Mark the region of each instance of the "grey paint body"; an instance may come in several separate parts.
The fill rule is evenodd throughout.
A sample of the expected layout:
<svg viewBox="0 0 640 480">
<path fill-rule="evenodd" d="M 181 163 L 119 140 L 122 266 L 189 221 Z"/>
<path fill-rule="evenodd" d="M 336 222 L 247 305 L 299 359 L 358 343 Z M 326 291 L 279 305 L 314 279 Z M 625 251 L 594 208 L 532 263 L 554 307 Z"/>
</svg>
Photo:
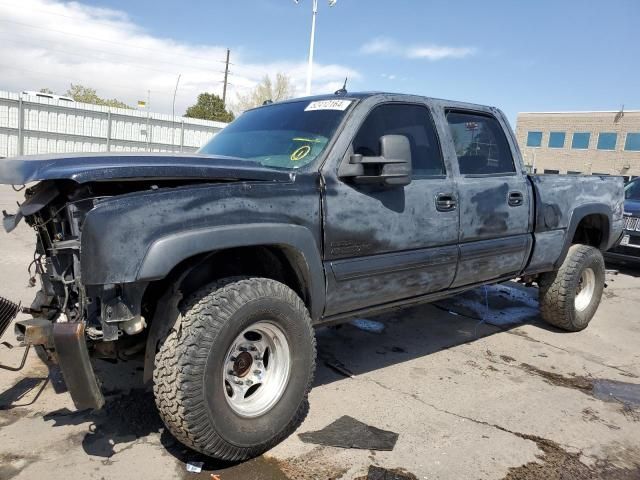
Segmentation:
<svg viewBox="0 0 640 480">
<path fill-rule="evenodd" d="M 601 250 L 606 250 L 619 239 L 622 228 L 622 179 L 594 177 L 527 176 L 513 134 L 502 113 L 495 108 L 396 94 L 362 94 L 348 97 L 354 102 L 335 136 L 318 160 L 294 173 L 269 169 L 233 159 L 198 155 L 169 156 L 145 155 L 17 159 L 0 170 L 0 183 L 70 179 L 78 183 L 107 182 L 153 178 L 202 180 L 200 184 L 141 190 L 100 200 L 86 216 L 81 237 L 81 269 L 83 283 L 93 286 L 142 284 L 165 277 L 181 262 L 199 254 L 240 246 L 267 245 L 287 249 L 300 257 L 313 319 L 319 323 L 359 312 L 435 298 L 480 284 L 526 274 L 553 270 L 561 262 L 581 218 L 592 213 L 604 215 L 608 223 Z M 353 137 L 369 112 L 377 105 L 389 102 L 419 104 L 428 108 L 436 125 L 447 174 L 437 178 L 417 178 L 405 187 L 386 188 L 359 187 L 338 177 L 340 162 L 346 162 Z M 460 175 L 453 145 L 446 123 L 445 110 L 450 108 L 479 112 L 496 117 L 505 131 L 516 165 L 515 174 L 475 178 Z M 436 211 L 434 198 L 442 193 L 454 195 L 459 206 L 451 212 Z M 508 194 L 515 191 L 523 195 L 522 205 L 509 206 Z"/>
</svg>

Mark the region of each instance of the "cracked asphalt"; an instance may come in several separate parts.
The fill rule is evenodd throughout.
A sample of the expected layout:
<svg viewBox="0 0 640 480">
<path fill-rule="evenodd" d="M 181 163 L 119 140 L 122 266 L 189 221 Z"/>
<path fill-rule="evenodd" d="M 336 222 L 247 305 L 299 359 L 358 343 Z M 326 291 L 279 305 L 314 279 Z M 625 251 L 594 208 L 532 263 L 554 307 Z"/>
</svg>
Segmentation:
<svg viewBox="0 0 640 480">
<path fill-rule="evenodd" d="M 617 275 L 610 275 L 601 306 L 586 332 L 564 333 L 546 326 L 535 312 L 536 290 L 513 284 L 468 293 L 442 303 L 401 310 L 373 319 L 385 324 L 382 334 L 363 331 L 350 324 L 318 330 L 318 369 L 310 400 L 310 413 L 298 432 L 260 458 L 239 465 L 217 464 L 181 446 L 166 432 L 154 408 L 152 395 L 140 385 L 142 360 L 136 358 L 116 364 L 98 360 L 95 364 L 109 403 L 102 412 L 75 412 L 57 370 L 49 371 L 32 352 L 21 373 L 0 371 L 0 480 L 42 478 L 49 480 L 76 478 L 115 479 L 142 478 L 167 479 L 179 478 L 262 479 L 290 479 L 365 478 L 371 465 L 394 470 L 398 478 L 441 479 L 640 479 L 640 315 L 640 271 L 626 270 Z M 394 450 L 382 452 L 318 446 L 301 442 L 297 433 L 319 430 L 346 414 L 374 427 L 399 433 Z M 24 225 L 10 236 L 0 231 L 0 295 L 28 303 L 36 292 L 28 284 L 26 268 L 32 257 L 33 233 Z M 0 347 L 0 363 L 16 365 L 21 357 L 21 349 Z M 0 186 L 0 209 L 12 209 L 20 195 Z M 202 474 L 186 472 L 187 461 L 204 461 Z M 9 330 L 1 340 L 15 342 Z"/>
</svg>

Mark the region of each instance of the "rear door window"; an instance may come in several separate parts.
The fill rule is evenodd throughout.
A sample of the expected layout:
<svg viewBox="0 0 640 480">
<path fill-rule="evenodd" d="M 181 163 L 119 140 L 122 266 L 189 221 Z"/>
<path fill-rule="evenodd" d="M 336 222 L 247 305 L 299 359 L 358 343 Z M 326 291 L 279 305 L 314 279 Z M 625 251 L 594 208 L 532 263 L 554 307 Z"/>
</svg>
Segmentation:
<svg viewBox="0 0 640 480">
<path fill-rule="evenodd" d="M 494 117 L 471 112 L 455 111 L 447 111 L 447 122 L 453 141 L 461 175 L 500 175 L 511 174 L 515 172 L 514 160 L 508 142 L 501 125 Z"/>
</svg>

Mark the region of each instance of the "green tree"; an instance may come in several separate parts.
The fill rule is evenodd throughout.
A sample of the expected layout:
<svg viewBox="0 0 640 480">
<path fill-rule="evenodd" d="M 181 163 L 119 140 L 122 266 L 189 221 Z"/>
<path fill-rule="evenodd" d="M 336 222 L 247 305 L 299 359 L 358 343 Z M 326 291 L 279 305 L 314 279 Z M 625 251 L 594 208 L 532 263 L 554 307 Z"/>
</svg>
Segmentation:
<svg viewBox="0 0 640 480">
<path fill-rule="evenodd" d="M 234 114 L 226 110 L 222 99 L 217 95 L 209 93 L 202 93 L 198 95 L 197 103 L 188 108 L 184 116 L 190 118 L 195 118 L 214 121 L 227 122 L 233 121 L 235 117 Z"/>
<path fill-rule="evenodd" d="M 116 99 L 104 99 L 98 96 L 96 89 L 95 89 L 78 84 L 71 84 L 65 95 L 74 99 L 75 101 L 90 104 L 101 105 L 118 108 L 133 109 L 130 106 Z"/>
<path fill-rule="evenodd" d="M 51 89 L 47 88 L 42 88 L 38 91 L 41 93 L 55 95 L 55 94 Z"/>
<path fill-rule="evenodd" d="M 295 87 L 291 81 L 290 77 L 283 73 L 277 73 L 274 81 L 266 74 L 260 83 L 253 88 L 250 92 L 245 95 L 237 94 L 237 100 L 234 106 L 234 110 L 240 113 L 247 110 L 261 105 L 266 101 L 270 100 L 274 102 L 295 97 L 296 91 Z"/>
</svg>

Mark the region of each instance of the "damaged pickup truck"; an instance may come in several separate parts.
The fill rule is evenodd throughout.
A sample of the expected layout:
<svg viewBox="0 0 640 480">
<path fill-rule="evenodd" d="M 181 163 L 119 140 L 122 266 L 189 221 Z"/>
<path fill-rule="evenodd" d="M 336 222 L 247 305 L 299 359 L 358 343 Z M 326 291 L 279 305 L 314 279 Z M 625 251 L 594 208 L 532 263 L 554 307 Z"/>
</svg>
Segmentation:
<svg viewBox="0 0 640 480">
<path fill-rule="evenodd" d="M 19 340 L 58 362 L 77 408 L 99 408 L 105 403 L 90 358 L 113 354 L 134 344 L 145 346 L 145 381 L 152 381 L 157 407 L 168 429 L 187 446 L 218 459 L 239 460 L 259 455 L 292 433 L 305 417 L 315 366 L 314 327 L 417 303 L 434 301 L 482 285 L 516 278 L 538 285 L 542 317 L 550 324 L 572 332 L 584 329 L 597 311 L 604 285 L 603 252 L 617 243 L 623 231 L 623 178 L 527 175 L 514 136 L 502 111 L 491 107 L 400 94 L 340 93 L 273 103 L 246 112 L 194 154 L 76 154 L 0 160 L 0 184 L 27 185 L 25 201 L 14 214 L 5 213 L 4 228 L 10 232 L 23 218 L 38 237 L 33 264 L 42 287 L 27 312 L 34 318 L 15 323 Z M 3 299 L 0 323 L 4 330 L 17 314 L 18 306 Z"/>
</svg>

